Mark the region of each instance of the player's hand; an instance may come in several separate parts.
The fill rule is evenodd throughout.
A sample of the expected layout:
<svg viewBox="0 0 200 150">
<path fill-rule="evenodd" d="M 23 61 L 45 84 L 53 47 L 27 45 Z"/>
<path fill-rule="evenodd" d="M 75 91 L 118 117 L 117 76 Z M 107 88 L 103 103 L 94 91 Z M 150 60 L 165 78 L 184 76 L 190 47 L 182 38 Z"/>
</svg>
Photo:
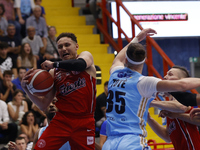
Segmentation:
<svg viewBox="0 0 200 150">
<path fill-rule="evenodd" d="M 44 61 L 41 65 L 42 69 L 47 70 L 55 68 L 53 66 L 53 64 L 54 62 L 48 60 Z"/>
<path fill-rule="evenodd" d="M 200 119 L 200 108 L 195 108 L 190 111 L 190 116 L 191 120 L 196 116 L 198 116 Z"/>
<path fill-rule="evenodd" d="M 21 87 L 26 91 L 27 88 L 26 85 L 28 83 L 28 79 L 31 75 L 33 73 L 34 69 L 29 69 L 31 70 L 28 70 L 22 79 L 21 83 Z"/>
<path fill-rule="evenodd" d="M 139 42 L 143 40 L 146 36 L 151 36 L 155 34 L 157 34 L 157 33 L 154 29 L 148 28 L 146 29 L 144 29 L 136 36 Z"/>
</svg>

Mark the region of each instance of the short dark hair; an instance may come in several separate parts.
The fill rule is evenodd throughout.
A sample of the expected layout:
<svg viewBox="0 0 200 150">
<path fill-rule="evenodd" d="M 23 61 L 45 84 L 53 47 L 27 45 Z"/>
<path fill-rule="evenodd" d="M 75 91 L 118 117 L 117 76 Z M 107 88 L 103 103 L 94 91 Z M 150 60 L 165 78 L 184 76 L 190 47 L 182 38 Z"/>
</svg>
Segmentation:
<svg viewBox="0 0 200 150">
<path fill-rule="evenodd" d="M 10 47 L 9 46 L 8 43 L 4 42 L 0 42 L 0 50 L 6 49 Z"/>
<path fill-rule="evenodd" d="M 146 56 L 146 51 L 143 45 L 139 43 L 131 43 L 128 47 L 126 53 L 128 57 L 132 60 L 136 62 L 140 62 L 144 60 Z"/>
<path fill-rule="evenodd" d="M 25 138 L 23 137 L 18 136 L 15 141 L 24 139 L 25 141 Z"/>
<path fill-rule="evenodd" d="M 17 68 L 18 75 L 20 70 L 21 69 L 26 70 L 26 67 L 21 67 Z"/>
<path fill-rule="evenodd" d="M 182 66 L 174 65 L 172 68 L 178 69 L 182 71 L 183 73 L 183 75 L 185 78 L 190 77 L 189 71 L 184 67 Z"/>
<path fill-rule="evenodd" d="M 108 81 L 107 81 L 104 83 L 104 87 L 107 86 L 108 86 Z"/>
<path fill-rule="evenodd" d="M 11 77 L 13 73 L 12 70 L 5 70 L 3 74 L 3 77 L 5 77 L 5 75 L 11 75 Z"/>
<path fill-rule="evenodd" d="M 65 37 L 71 38 L 73 41 L 77 43 L 77 36 L 76 38 L 75 34 L 67 32 L 63 33 L 62 33 L 57 37 L 56 42 L 58 42 L 60 38 Z"/>
<path fill-rule="evenodd" d="M 1 15 L 3 15 L 5 12 L 5 8 L 3 4 L 1 3 L 0 2 L 0 7 L 1 7 L 3 12 L 1 13 L 3 14 L 0 14 Z"/>
</svg>

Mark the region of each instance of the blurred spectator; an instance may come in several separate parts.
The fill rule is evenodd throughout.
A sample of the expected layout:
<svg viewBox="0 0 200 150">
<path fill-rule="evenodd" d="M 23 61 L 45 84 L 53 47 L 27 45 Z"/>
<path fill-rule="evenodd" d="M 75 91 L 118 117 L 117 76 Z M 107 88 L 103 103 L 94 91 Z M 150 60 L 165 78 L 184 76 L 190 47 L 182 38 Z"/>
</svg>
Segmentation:
<svg viewBox="0 0 200 150">
<path fill-rule="evenodd" d="M 48 121 L 47 125 L 39 129 L 38 130 L 34 136 L 34 138 L 32 150 L 34 149 L 36 143 L 40 137 L 46 129 L 48 126 L 48 125 L 53 118 L 56 114 L 56 113 L 58 110 L 56 106 L 55 105 L 56 101 L 57 103 L 57 98 L 55 97 L 49 105 L 45 111 L 45 113 L 47 117 L 47 121 Z M 69 142 L 67 142 L 58 150 L 71 150 L 71 148 L 69 144 Z"/>
<path fill-rule="evenodd" d="M 18 78 L 17 78 L 13 80 L 12 79 L 12 83 L 16 86 L 16 88 L 21 90 L 25 93 L 21 86 L 21 81 L 24 76 L 26 72 L 26 68 L 25 67 L 21 67 L 19 68 L 18 69 Z"/>
<path fill-rule="evenodd" d="M 6 32 L 8 24 L 7 20 L 3 17 L 5 12 L 5 9 L 3 4 L 0 4 L 0 36 L 4 36 L 7 35 L 7 30 Z"/>
<path fill-rule="evenodd" d="M 1 96 L 1 100 L 5 101 L 7 103 L 11 101 L 12 101 L 12 95 L 16 89 L 16 86 L 12 84 L 14 83 L 11 82 L 12 78 L 12 72 L 11 70 L 7 70 L 5 71 L 4 71 L 3 75 L 3 79 L 4 80 L 0 79 L 0 90 L 2 94 Z"/>
<path fill-rule="evenodd" d="M 95 117 L 96 127 L 100 128 L 102 124 L 106 119 L 106 101 L 108 94 L 108 82 L 107 80 L 104 84 L 104 92 L 97 97 L 96 100 L 96 104 Z"/>
<path fill-rule="evenodd" d="M 16 60 L 20 51 L 21 46 L 21 42 L 20 37 L 15 36 L 16 30 L 14 25 L 12 24 L 8 24 L 7 31 L 7 36 L 0 37 L 0 41 L 2 41 L 8 43 L 9 47 L 8 50 L 8 54 L 12 59 L 15 63 L 16 61 Z"/>
<path fill-rule="evenodd" d="M 18 128 L 17 130 L 17 125 L 14 123 L 9 123 L 9 116 L 8 112 L 7 105 L 4 101 L 0 100 L 0 133 L 2 136 L 1 138 L 0 136 L 0 141 L 1 145 L 3 142 L 4 144 L 9 142 L 7 141 L 15 141 L 15 139 L 17 136 Z"/>
<path fill-rule="evenodd" d="M 13 96 L 13 100 L 12 101 L 8 103 L 8 111 L 10 116 L 10 120 L 13 122 L 14 122 L 19 125 L 20 125 L 20 124 L 22 120 L 22 118 L 25 112 L 29 111 L 28 110 L 27 102 L 22 99 L 24 99 L 23 95 L 23 91 L 18 89 L 14 92 Z"/>
<path fill-rule="evenodd" d="M 26 150 L 31 150 L 32 148 L 33 142 L 30 142 L 27 135 L 28 134 L 22 133 L 17 137 L 21 137 L 25 139 L 26 145 L 27 145 Z"/>
<path fill-rule="evenodd" d="M 35 5 L 33 0 L 15 0 L 14 3 L 14 8 L 16 8 L 17 18 L 16 18 L 19 22 L 21 25 L 21 33 L 23 39 L 26 35 L 26 19 L 30 16 L 33 9 L 34 9 Z"/>
<path fill-rule="evenodd" d="M 15 13 L 13 5 L 14 4 L 12 0 L 0 0 L 0 3 L 4 5 L 5 9 L 5 11 L 4 15 L 9 24 L 14 24 L 15 28 L 16 28 L 16 32 L 15 35 L 19 38 L 21 38 L 21 32 L 20 34 L 21 28 L 21 26 L 18 21 L 15 20 Z"/>
<path fill-rule="evenodd" d="M 13 73 L 15 78 L 17 78 L 17 74 L 16 63 L 11 57 L 12 56 L 8 55 L 9 44 L 8 46 L 8 44 L 4 42 L 0 42 L 0 76 L 1 80 L 3 78 L 2 74 L 3 74 L 5 70 L 12 70 Z"/>
<path fill-rule="evenodd" d="M 25 113 L 22 119 L 21 128 L 21 132 L 22 132 L 28 135 L 29 141 L 31 141 L 32 143 L 34 135 L 38 129 L 39 128 L 37 122 L 36 123 L 36 118 L 33 112 L 29 111 Z"/>
<path fill-rule="evenodd" d="M 45 14 L 45 10 L 43 6 L 41 6 L 41 4 L 42 0 L 34 0 L 36 6 L 37 5 L 41 7 L 41 17 L 43 17 L 46 21 Z"/>
<path fill-rule="evenodd" d="M 19 54 L 21 46 L 21 42 L 20 38 L 15 36 L 16 30 L 14 25 L 12 24 L 8 24 L 7 31 L 7 36 L 0 37 L 0 41 L 2 41 L 8 43 L 9 47 L 8 52 L 15 54 Z"/>
<path fill-rule="evenodd" d="M 46 119 L 46 117 L 45 113 L 38 108 L 33 102 L 32 105 L 31 109 L 33 112 L 36 118 L 36 122 L 40 125 L 38 126 L 43 125 L 44 119 L 45 117 Z"/>
<path fill-rule="evenodd" d="M 36 34 L 37 35 L 41 37 L 43 42 L 44 48 L 45 49 L 46 49 L 47 41 L 47 37 L 48 35 L 46 22 L 44 18 L 42 17 L 41 16 L 41 7 L 37 5 L 36 5 L 33 11 L 33 15 L 28 18 L 27 19 L 26 23 L 26 27 L 33 26 L 35 28 Z"/>
<path fill-rule="evenodd" d="M 35 56 L 33 55 L 31 47 L 29 43 L 24 43 L 21 48 L 21 52 L 17 59 L 17 67 L 21 67 L 30 68 L 28 69 L 32 68 L 37 69 L 37 61 Z"/>
<path fill-rule="evenodd" d="M 8 145 L 8 150 L 26 150 L 27 145 L 26 144 L 25 139 L 22 137 L 17 137 L 15 142 L 9 142 Z"/>
<path fill-rule="evenodd" d="M 22 44 L 27 43 L 29 43 L 31 47 L 33 55 L 35 56 L 39 64 L 40 67 L 39 58 L 40 60 L 40 55 L 43 55 L 45 52 L 44 46 L 42 40 L 40 36 L 35 35 L 35 28 L 33 26 L 29 26 L 27 29 L 28 36 L 26 37 L 22 40 Z"/>
<path fill-rule="evenodd" d="M 55 60 L 59 60 L 59 55 L 56 42 L 56 28 L 53 26 L 49 26 L 48 28 L 48 32 L 47 45 L 44 56 L 44 58 L 50 60 L 54 61 Z"/>
</svg>

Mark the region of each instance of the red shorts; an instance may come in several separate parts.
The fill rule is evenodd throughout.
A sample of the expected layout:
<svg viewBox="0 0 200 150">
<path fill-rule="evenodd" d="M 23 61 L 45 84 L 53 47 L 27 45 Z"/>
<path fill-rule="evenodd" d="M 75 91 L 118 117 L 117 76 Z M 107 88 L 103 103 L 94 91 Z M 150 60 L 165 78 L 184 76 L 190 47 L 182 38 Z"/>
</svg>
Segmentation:
<svg viewBox="0 0 200 150">
<path fill-rule="evenodd" d="M 56 115 L 52 120 L 47 128 L 43 133 L 40 138 L 37 142 L 34 148 L 36 150 L 58 150 L 62 145 L 68 141 L 71 147 L 71 150 L 94 150 L 95 148 L 95 122 L 93 117 L 80 117 L 78 118 L 66 116 L 63 114 L 59 112 L 58 111 Z"/>
</svg>

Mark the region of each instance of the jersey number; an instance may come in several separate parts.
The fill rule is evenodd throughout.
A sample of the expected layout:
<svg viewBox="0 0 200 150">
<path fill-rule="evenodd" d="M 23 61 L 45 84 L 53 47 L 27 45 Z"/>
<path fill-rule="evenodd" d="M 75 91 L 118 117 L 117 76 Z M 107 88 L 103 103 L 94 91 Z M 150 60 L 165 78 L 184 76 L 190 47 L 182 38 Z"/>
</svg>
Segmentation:
<svg viewBox="0 0 200 150">
<path fill-rule="evenodd" d="M 125 99 L 122 97 L 119 96 L 125 96 L 126 93 L 117 91 L 115 91 L 116 102 L 121 103 L 121 105 L 115 104 L 115 106 L 114 106 L 113 105 L 114 92 L 110 90 L 108 94 L 109 96 L 107 99 L 108 106 L 106 112 L 108 113 L 112 111 L 114 109 L 112 108 L 115 107 L 115 109 L 116 113 L 121 114 L 125 112 L 125 104 L 126 106 L 125 102 Z"/>
</svg>

